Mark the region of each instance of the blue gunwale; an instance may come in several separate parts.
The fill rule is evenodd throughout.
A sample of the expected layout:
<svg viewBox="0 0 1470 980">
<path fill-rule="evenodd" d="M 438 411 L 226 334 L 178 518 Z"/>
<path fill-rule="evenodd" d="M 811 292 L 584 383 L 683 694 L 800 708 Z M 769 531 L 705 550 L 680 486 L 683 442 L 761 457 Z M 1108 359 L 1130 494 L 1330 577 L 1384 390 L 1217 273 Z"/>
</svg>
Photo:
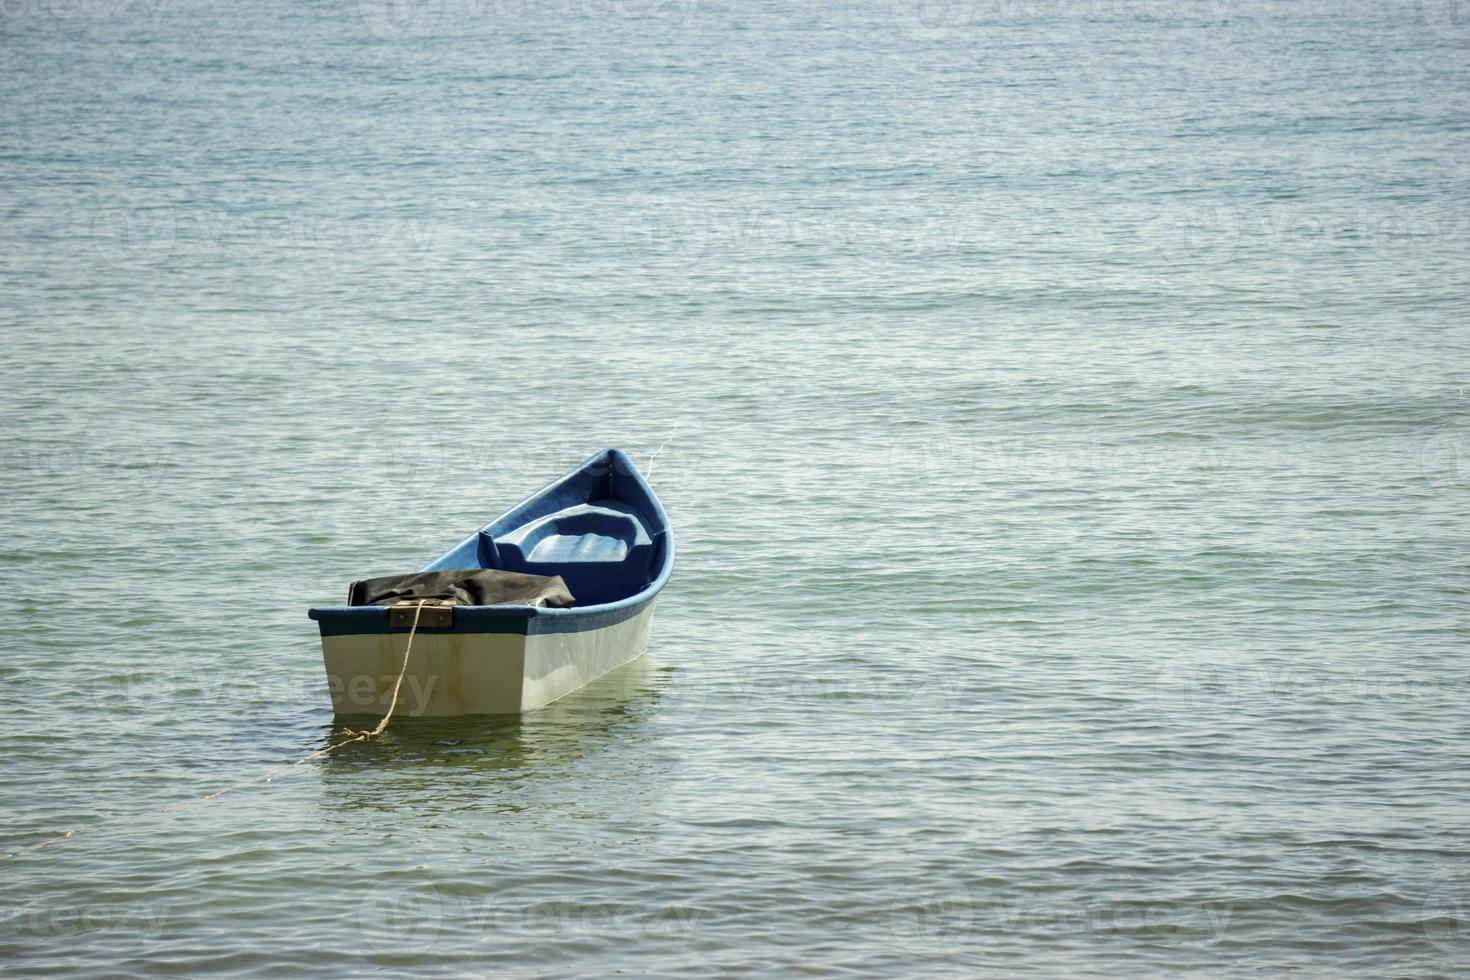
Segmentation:
<svg viewBox="0 0 1470 980">
<path fill-rule="evenodd" d="M 527 635 L 591 631 L 612 626 L 642 613 L 662 589 L 673 569 L 675 548 L 673 532 L 661 504 L 632 460 L 622 450 L 610 449 L 592 455 L 574 470 L 551 482 L 470 535 L 422 570 L 473 566 L 457 563 L 468 555 L 479 555 L 482 542 L 539 516 L 556 511 L 565 501 L 588 495 L 577 487 L 599 479 L 631 481 L 620 486 L 617 498 L 645 512 L 648 534 L 661 541 L 661 563 L 654 578 L 635 594 L 609 602 L 561 609 L 520 605 L 456 606 L 454 627 L 419 629 L 426 634 L 502 633 Z M 309 608 L 309 617 L 318 622 L 322 637 L 403 632 L 390 628 L 387 606 L 330 606 Z"/>
</svg>

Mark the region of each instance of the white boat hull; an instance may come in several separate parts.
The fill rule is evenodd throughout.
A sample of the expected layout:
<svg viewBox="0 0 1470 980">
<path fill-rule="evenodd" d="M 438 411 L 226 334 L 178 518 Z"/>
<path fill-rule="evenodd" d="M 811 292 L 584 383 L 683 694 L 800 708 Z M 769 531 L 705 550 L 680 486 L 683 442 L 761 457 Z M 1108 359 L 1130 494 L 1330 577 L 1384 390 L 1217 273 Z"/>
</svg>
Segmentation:
<svg viewBox="0 0 1470 980">
<path fill-rule="evenodd" d="M 394 717 L 443 717 L 526 712 L 558 700 L 645 652 L 651 627 L 654 603 L 650 601 L 635 616 L 605 627 L 579 631 L 516 633 L 417 633 Z M 338 714 L 381 716 L 387 714 L 409 636 L 404 632 L 323 636 L 322 643 L 327 679 L 334 709 Z"/>
</svg>

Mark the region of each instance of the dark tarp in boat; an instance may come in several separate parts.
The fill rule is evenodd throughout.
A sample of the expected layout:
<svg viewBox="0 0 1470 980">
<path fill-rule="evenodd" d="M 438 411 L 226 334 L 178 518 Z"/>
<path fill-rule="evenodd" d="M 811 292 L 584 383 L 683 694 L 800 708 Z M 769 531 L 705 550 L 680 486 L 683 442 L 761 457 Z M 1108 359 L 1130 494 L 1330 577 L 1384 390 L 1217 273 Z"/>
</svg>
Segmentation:
<svg viewBox="0 0 1470 980">
<path fill-rule="evenodd" d="M 491 569 L 464 569 L 421 572 L 403 575 L 380 577 L 354 582 L 349 589 L 348 604 L 352 606 L 373 605 L 393 606 L 400 601 L 425 598 L 449 600 L 459 605 L 491 605 L 512 604 L 563 608 L 573 605 L 574 599 L 560 576 L 544 576 Z"/>
</svg>

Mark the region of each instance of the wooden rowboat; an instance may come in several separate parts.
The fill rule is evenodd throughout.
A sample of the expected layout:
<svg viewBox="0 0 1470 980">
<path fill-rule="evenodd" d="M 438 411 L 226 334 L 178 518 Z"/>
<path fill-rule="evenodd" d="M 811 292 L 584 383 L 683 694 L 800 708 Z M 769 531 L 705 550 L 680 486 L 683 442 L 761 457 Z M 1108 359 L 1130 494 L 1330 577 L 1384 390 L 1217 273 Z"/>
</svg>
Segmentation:
<svg viewBox="0 0 1470 980">
<path fill-rule="evenodd" d="M 423 569 L 423 573 L 486 569 L 537 576 L 560 576 L 574 599 L 565 609 L 527 603 L 428 606 L 354 605 L 312 608 L 308 615 L 319 624 L 326 672 L 334 709 L 338 714 L 383 716 L 387 711 L 412 629 L 413 645 L 395 717 L 518 713 L 532 710 L 562 697 L 645 652 L 655 600 L 673 570 L 674 538 L 665 513 L 643 476 L 623 451 L 607 449 L 473 533 Z"/>
</svg>

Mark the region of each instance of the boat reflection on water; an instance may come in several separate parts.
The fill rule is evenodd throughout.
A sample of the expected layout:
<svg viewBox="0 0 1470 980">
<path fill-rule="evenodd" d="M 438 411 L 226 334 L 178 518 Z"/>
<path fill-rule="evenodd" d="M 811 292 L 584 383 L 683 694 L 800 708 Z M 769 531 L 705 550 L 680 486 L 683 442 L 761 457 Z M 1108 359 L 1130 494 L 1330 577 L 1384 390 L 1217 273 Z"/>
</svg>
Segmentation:
<svg viewBox="0 0 1470 980">
<path fill-rule="evenodd" d="M 339 806 L 395 807 L 407 801 L 422 777 L 422 787 L 447 789 L 444 779 L 498 772 L 524 779 L 564 767 L 623 739 L 645 725 L 672 679 L 671 668 L 654 662 L 646 655 L 608 673 L 565 698 L 526 714 L 428 718 L 394 717 L 385 731 L 371 741 L 346 747 L 324 758 L 323 783 L 337 796 Z M 379 718 L 337 715 L 331 737 L 335 742 L 344 728 L 371 729 Z M 392 773 L 395 792 L 385 797 L 381 782 L 364 783 L 363 776 L 366 771 Z"/>
</svg>

